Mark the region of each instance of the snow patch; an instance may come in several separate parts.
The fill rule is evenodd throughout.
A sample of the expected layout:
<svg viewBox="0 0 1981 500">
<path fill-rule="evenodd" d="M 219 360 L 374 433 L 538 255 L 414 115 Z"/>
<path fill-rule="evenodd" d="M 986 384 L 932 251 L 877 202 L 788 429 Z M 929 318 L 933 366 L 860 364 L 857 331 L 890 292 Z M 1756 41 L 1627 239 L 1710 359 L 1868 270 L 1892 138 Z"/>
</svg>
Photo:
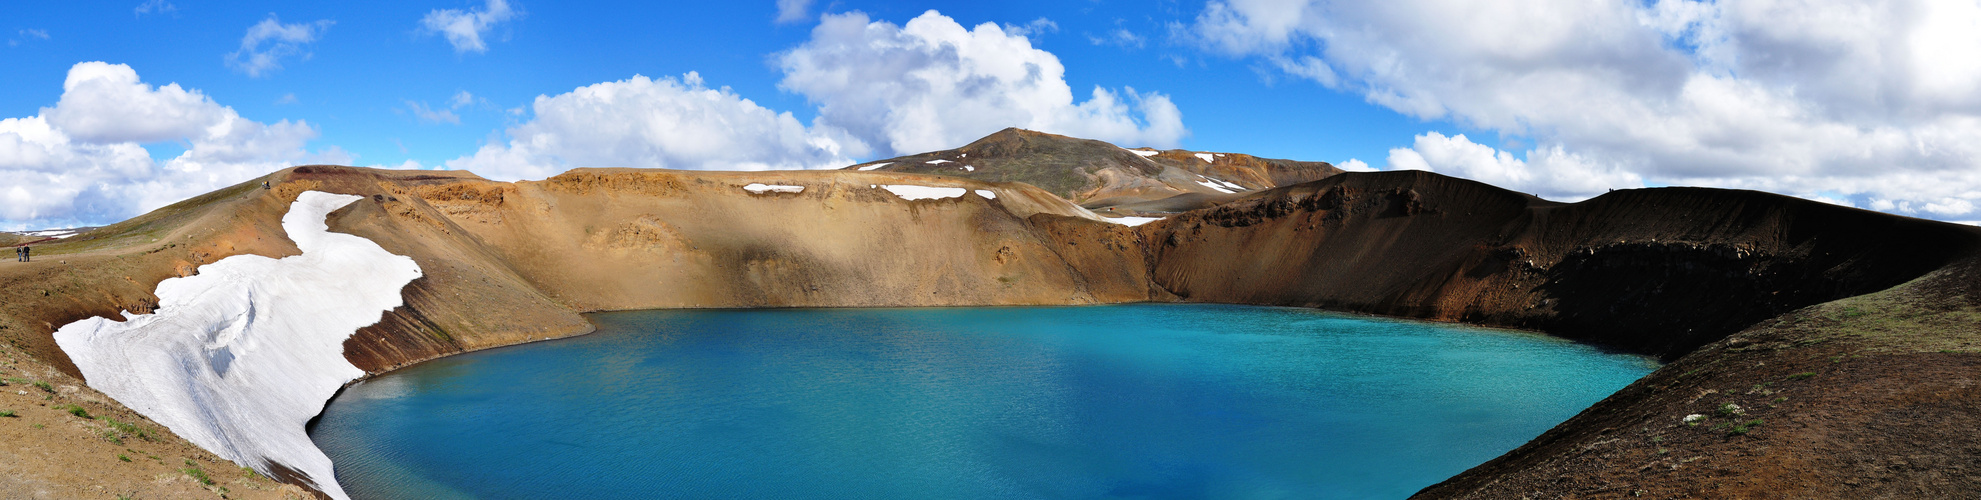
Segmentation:
<svg viewBox="0 0 1981 500">
<path fill-rule="evenodd" d="M 1137 226 L 1165 218 L 1161 217 L 1145 217 L 1123 216 L 1125 217 L 1106 218 L 1102 219 L 1107 222 L 1129 226 Z"/>
<path fill-rule="evenodd" d="M 801 193 L 805 188 L 804 186 L 788 185 L 769 185 L 758 183 L 752 183 L 742 188 L 754 194 L 763 194 L 768 192 L 785 193 Z"/>
<path fill-rule="evenodd" d="M 968 192 L 965 188 L 947 187 L 934 187 L 911 185 L 881 185 L 879 186 L 906 200 L 957 198 Z"/>
<path fill-rule="evenodd" d="M 1151 157 L 1160 154 L 1160 151 L 1131 150 L 1128 151 L 1144 157 Z"/>
<path fill-rule="evenodd" d="M 1214 163 L 1214 156 L 1209 153 L 1196 153 L 1193 155 L 1197 157 L 1208 163 Z"/>
<path fill-rule="evenodd" d="M 996 199 L 996 194 L 989 190 L 982 189 L 974 190 L 974 193 L 981 197 L 988 199 Z"/>
<path fill-rule="evenodd" d="M 937 159 L 935 160 L 927 161 L 926 164 L 937 164 L 948 163 L 952 160 L 941 159 Z"/>
<path fill-rule="evenodd" d="M 402 305 L 401 289 L 423 273 L 413 259 L 387 252 L 372 241 L 353 235 L 329 232 L 324 218 L 331 212 L 363 197 L 310 191 L 301 194 L 282 220 L 282 228 L 303 253 L 278 260 L 256 255 L 235 255 L 201 267 L 195 276 L 166 279 L 157 285 L 157 314 L 124 314 L 124 323 L 96 317 L 64 325 L 53 336 L 91 386 L 207 450 L 272 478 L 276 463 L 303 473 L 305 481 L 334 498 L 348 498 L 335 479 L 332 463 L 311 441 L 304 428 L 343 384 L 365 374 L 343 357 L 343 342 L 360 328 L 379 322 L 382 313 Z"/>
<path fill-rule="evenodd" d="M 966 165 L 962 168 L 969 172 L 974 172 L 974 166 Z"/>
<path fill-rule="evenodd" d="M 1207 181 L 1197 181 L 1197 184 L 1205 186 L 1223 193 L 1231 194 L 1236 192 L 1219 185 L 1206 180 Z"/>
<path fill-rule="evenodd" d="M 858 168 L 858 171 L 869 171 L 881 168 L 892 164 L 892 162 L 888 162 L 886 163 L 879 163 L 871 165 Z"/>
</svg>

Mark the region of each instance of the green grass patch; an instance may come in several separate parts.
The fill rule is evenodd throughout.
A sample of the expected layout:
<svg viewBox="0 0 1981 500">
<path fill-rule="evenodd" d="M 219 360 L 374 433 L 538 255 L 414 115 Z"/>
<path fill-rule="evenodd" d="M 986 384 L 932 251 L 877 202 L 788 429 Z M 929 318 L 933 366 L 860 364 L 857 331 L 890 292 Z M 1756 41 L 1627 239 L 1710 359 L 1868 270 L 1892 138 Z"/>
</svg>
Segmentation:
<svg viewBox="0 0 1981 500">
<path fill-rule="evenodd" d="M 1739 406 L 1729 402 L 1730 403 L 1724 403 L 1714 411 L 1716 414 L 1722 416 L 1733 416 L 1738 415 L 1744 412 Z"/>
<path fill-rule="evenodd" d="M 122 434 L 127 435 L 136 436 L 143 440 L 152 441 L 153 437 L 148 430 L 135 424 L 119 421 L 113 418 L 105 417 L 101 419 L 105 421 L 110 428 Z"/>
<path fill-rule="evenodd" d="M 133 460 L 125 454 L 119 454 L 117 456 L 118 459 L 123 462 L 132 462 Z"/>
<path fill-rule="evenodd" d="M 56 392 L 54 388 L 48 383 L 44 381 L 36 381 L 32 383 L 33 386 L 46 392 L 50 394 L 54 394 Z"/>
<path fill-rule="evenodd" d="M 95 419 L 86 410 L 78 405 L 66 405 L 59 408 L 77 417 L 88 419 Z"/>
<path fill-rule="evenodd" d="M 1793 374 L 1786 377 L 1789 380 L 1800 380 L 1810 378 L 1815 376 L 1817 374 L 1814 372 L 1802 372 L 1800 373 Z"/>
<path fill-rule="evenodd" d="M 1727 431 L 1729 436 L 1736 435 L 1744 435 L 1748 433 L 1754 428 L 1764 425 L 1764 420 L 1760 419 L 1755 419 L 1734 426 Z"/>
<path fill-rule="evenodd" d="M 15 412 L 11 410 L 0 410 L 0 418 L 16 418 L 17 416 Z"/>
<path fill-rule="evenodd" d="M 196 466 L 180 469 L 183 473 L 204 485 L 210 486 L 215 483 L 207 474 L 207 473 Z"/>
</svg>

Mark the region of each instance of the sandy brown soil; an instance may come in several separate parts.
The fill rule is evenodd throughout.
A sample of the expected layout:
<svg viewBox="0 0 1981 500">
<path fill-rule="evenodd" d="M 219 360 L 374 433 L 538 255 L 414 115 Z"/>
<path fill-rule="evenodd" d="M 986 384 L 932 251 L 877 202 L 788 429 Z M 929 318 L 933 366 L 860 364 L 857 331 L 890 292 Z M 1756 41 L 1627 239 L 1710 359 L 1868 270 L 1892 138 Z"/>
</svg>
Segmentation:
<svg viewBox="0 0 1981 500">
<path fill-rule="evenodd" d="M 34 264 L 0 263 L 0 334 L 9 362 L 1 376 L 48 381 L 54 392 L 11 384 L 0 395 L 0 411 L 21 407 L 17 418 L 0 418 L 0 434 L 23 458 L 0 466 L 0 496 L 91 497 L 112 490 L 145 491 L 148 498 L 185 496 L 162 476 L 211 457 L 81 385 L 50 335 L 56 326 L 87 317 L 151 311 L 157 282 L 233 254 L 292 255 L 296 250 L 280 232 L 279 217 L 299 192 L 313 189 L 368 197 L 329 216 L 331 230 L 361 235 L 419 263 L 426 275 L 404 290 L 406 303 L 346 342 L 346 357 L 372 374 L 447 354 L 587 333 L 581 311 L 670 307 L 879 306 L 1073 304 L 1181 300 L 1303 306 L 1534 329 L 1673 360 L 1671 364 L 1516 451 L 1423 492 L 1424 497 L 1699 497 L 1703 498 L 1936 497 L 1975 491 L 1981 440 L 1970 433 L 1980 398 L 1969 379 L 1981 360 L 1981 313 L 1975 266 L 1981 230 L 1750 192 L 1702 189 L 1630 190 L 1571 205 L 1429 173 L 1354 173 L 1208 202 L 1205 208 L 1137 228 L 1097 222 L 1081 207 L 1028 184 L 885 171 L 745 172 L 585 169 L 538 182 L 494 183 L 463 172 L 404 172 L 309 165 L 287 170 L 39 248 Z M 875 187 L 884 183 L 993 190 L 997 196 L 908 201 Z M 151 440 L 102 433 L 108 421 L 76 417 L 52 408 L 70 404 L 148 428 Z M 234 487 L 238 467 L 200 466 L 235 496 L 298 491 Z M 801 193 L 749 193 L 749 183 L 804 186 Z M 1706 416 L 1696 427 L 1679 421 L 1693 412 Z"/>
<path fill-rule="evenodd" d="M 143 498 L 150 499 L 173 498 L 299 499 L 311 497 L 305 490 L 260 476 L 202 450 L 72 378 L 7 345 L 0 345 L 0 498 L 15 499 Z"/>
</svg>

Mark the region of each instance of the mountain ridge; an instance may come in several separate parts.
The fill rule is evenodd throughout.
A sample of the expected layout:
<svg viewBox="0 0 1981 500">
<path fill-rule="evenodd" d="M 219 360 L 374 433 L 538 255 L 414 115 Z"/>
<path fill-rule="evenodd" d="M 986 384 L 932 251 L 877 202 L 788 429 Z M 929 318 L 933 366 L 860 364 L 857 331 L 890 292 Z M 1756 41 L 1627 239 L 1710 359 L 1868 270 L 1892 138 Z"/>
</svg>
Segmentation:
<svg viewBox="0 0 1981 500">
<path fill-rule="evenodd" d="M 156 283 L 233 254 L 295 255 L 276 223 L 285 204 L 310 189 L 367 197 L 328 216 L 330 230 L 364 237 L 428 271 L 404 291 L 405 304 L 346 340 L 344 357 L 371 374 L 454 353 L 587 333 L 580 312 L 661 307 L 839 307 L 1196 301 L 1298 306 L 1529 329 L 1663 358 L 1670 364 L 1512 452 L 1421 492 L 1423 498 L 1550 496 L 1753 496 L 1935 495 L 1981 490 L 1981 479 L 1917 470 L 1896 475 L 1881 457 L 1904 450 L 1917 463 L 1961 466 L 1981 439 L 1944 431 L 1981 412 L 1981 393 L 1961 386 L 1961 371 L 1981 364 L 1981 228 L 1907 218 L 1760 192 L 1699 188 L 1625 189 L 1577 203 L 1554 202 L 1472 181 L 1426 172 L 1331 173 L 1313 180 L 1219 195 L 1200 207 L 1137 227 L 1103 223 L 1087 209 L 1032 184 L 883 170 L 700 172 L 640 169 L 579 169 L 542 181 L 496 183 L 465 172 L 409 172 L 333 166 L 299 166 L 182 202 L 136 218 L 38 247 L 36 263 L 0 267 L 0 337 L 63 387 L 49 397 L 124 416 L 129 411 L 73 381 L 76 371 L 48 336 L 57 326 L 79 319 L 154 308 Z M 1152 165 L 1168 151 L 1146 155 L 1092 141 Z M 910 199 L 888 186 L 910 186 L 935 197 Z M 1708 415 L 1702 427 L 1682 421 L 1689 414 Z M 1720 416 L 1723 403 L 1745 409 Z"/>
</svg>

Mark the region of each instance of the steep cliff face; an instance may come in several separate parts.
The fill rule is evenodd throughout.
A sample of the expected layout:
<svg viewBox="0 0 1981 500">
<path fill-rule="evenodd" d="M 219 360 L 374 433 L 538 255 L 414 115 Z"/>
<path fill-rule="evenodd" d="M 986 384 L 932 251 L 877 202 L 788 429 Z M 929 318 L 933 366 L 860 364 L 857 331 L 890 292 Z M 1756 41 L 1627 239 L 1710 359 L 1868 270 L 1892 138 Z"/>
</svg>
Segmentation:
<svg viewBox="0 0 1981 500">
<path fill-rule="evenodd" d="M 1158 284 L 1188 300 L 1310 306 L 1392 315 L 1530 328 L 1672 359 L 1764 319 L 1810 305 L 1881 290 L 1909 281 L 1973 253 L 1981 237 L 1976 228 L 1898 217 L 1758 192 L 1684 188 L 1618 191 L 1577 204 L 1553 203 L 1474 182 L 1422 172 L 1349 173 L 1322 181 L 1268 191 L 1207 210 L 1185 214 L 1142 228 L 1153 259 L 1152 275 Z"/>
</svg>

